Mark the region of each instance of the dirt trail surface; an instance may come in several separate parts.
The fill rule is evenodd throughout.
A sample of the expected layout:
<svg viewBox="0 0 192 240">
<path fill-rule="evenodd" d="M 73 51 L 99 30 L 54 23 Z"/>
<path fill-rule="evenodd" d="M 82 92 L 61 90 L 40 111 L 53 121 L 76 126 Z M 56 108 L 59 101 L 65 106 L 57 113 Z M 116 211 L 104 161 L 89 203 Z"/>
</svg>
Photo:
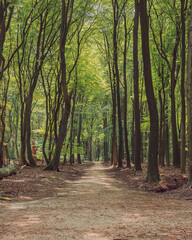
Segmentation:
<svg viewBox="0 0 192 240">
<path fill-rule="evenodd" d="M 58 193 L 56 197 L 46 198 L 40 200 L 24 202 L 10 203 L 0 202 L 0 240 L 7 240 L 69 240 L 73 239 L 86 240 L 116 240 L 139 239 L 155 239 L 153 240 L 163 239 L 167 240 L 172 239 L 192 239 L 192 201 L 167 199 L 161 198 L 156 195 L 139 191 L 139 192 L 128 189 L 126 185 L 106 174 L 106 167 L 99 162 L 86 170 L 84 175 L 78 180 L 69 182 L 63 190 Z"/>
</svg>

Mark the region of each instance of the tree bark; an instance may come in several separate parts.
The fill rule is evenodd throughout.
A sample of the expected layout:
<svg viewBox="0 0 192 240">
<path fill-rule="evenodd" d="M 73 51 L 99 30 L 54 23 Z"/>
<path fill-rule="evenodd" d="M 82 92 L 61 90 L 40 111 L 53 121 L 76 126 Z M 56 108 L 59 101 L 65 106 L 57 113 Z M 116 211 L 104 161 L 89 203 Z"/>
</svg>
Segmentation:
<svg viewBox="0 0 192 240">
<path fill-rule="evenodd" d="M 185 173 L 186 160 L 185 147 L 185 140 L 186 142 L 185 135 L 185 128 L 186 130 L 185 122 L 186 118 L 185 113 L 186 115 L 185 108 L 185 62 L 186 56 L 185 37 L 185 33 L 186 35 L 185 26 L 185 0 L 181 0 L 181 21 L 182 27 L 181 25 L 182 37 L 182 59 L 181 78 L 181 103 L 182 107 L 181 116 L 181 139 L 180 158 L 180 164 L 181 172 L 184 173 Z"/>
<path fill-rule="evenodd" d="M 119 13 L 118 11 L 119 9 L 117 0 L 115 0 L 113 3 L 113 43 L 114 57 L 115 73 L 117 88 L 116 87 L 117 93 L 117 101 L 118 119 L 119 140 L 118 149 L 118 167 L 122 167 L 123 165 L 122 161 L 123 157 L 123 133 L 121 117 L 121 106 L 120 87 L 120 80 L 118 64 L 118 51 L 117 40 L 117 36 L 118 18 Z"/>
<path fill-rule="evenodd" d="M 144 71 L 145 83 L 147 99 L 150 116 L 150 128 L 149 147 L 148 164 L 147 177 L 147 181 L 152 183 L 153 182 L 157 182 L 160 178 L 158 168 L 158 158 L 157 160 L 158 154 L 158 114 L 155 96 L 154 97 L 154 92 L 152 80 L 151 65 L 150 59 L 149 42 L 149 29 L 147 11 L 147 4 L 146 0 L 142 0 L 140 1 L 141 11 L 141 22 L 142 44 L 142 50 L 144 66 Z"/>
<path fill-rule="evenodd" d="M 133 55 L 134 73 L 134 77 L 133 75 L 134 81 L 134 119 L 135 123 L 134 140 L 134 159 L 135 169 L 137 170 L 141 170 L 141 137 L 140 120 L 140 116 L 139 97 L 139 81 L 138 52 L 138 28 L 140 11 L 140 7 L 138 1 L 139 0 L 135 0 L 135 15 L 134 20 L 133 39 Z"/>
<path fill-rule="evenodd" d="M 126 15 L 124 15 L 124 27 L 125 31 L 124 48 L 124 59 L 123 63 L 124 65 L 123 69 L 124 83 L 124 92 L 125 90 L 124 97 L 124 137 L 125 145 L 126 159 L 127 167 L 130 168 L 131 168 L 130 160 L 130 156 L 128 142 L 128 137 L 127 120 L 127 97 L 128 99 L 127 92 L 127 66 L 126 68 L 127 60 L 127 42 L 128 44 L 127 35 L 128 37 L 127 25 L 126 20 L 127 22 Z"/>
<path fill-rule="evenodd" d="M 108 114 L 104 113 L 103 125 L 104 135 L 104 162 L 108 162 L 108 147 L 107 136 L 106 132 L 107 126 L 107 115 Z"/>
<path fill-rule="evenodd" d="M 159 137 L 159 163 L 163 168 L 164 164 L 164 105 L 161 94 L 161 90 L 159 90 L 159 95 L 160 111 L 160 122 Z"/>
<path fill-rule="evenodd" d="M 77 137 L 77 145 L 80 149 L 81 143 L 81 136 L 82 122 L 82 113 L 81 113 L 83 106 L 80 107 L 79 119 L 79 123 Z M 77 155 L 77 160 L 80 165 L 82 163 L 81 159 L 81 155 L 79 152 Z M 81 96 L 79 97 L 80 99 L 81 104 L 83 104 L 83 98 L 85 97 Z"/>
<path fill-rule="evenodd" d="M 70 137 L 70 163 L 72 166 L 74 158 L 73 151 L 73 132 L 74 116 L 75 109 L 76 99 L 76 89 L 73 97 L 73 102 L 71 114 L 71 122 Z"/>
<path fill-rule="evenodd" d="M 24 118 L 25 116 L 24 122 L 25 120 L 26 131 L 26 135 L 27 151 L 27 156 L 30 166 L 36 166 L 36 163 L 34 159 L 32 154 L 31 139 L 31 112 L 33 96 L 33 93 L 32 93 L 30 94 L 29 94 L 26 104 L 25 113 Z"/>
<path fill-rule="evenodd" d="M 54 170 L 59 171 L 60 157 L 61 151 L 63 146 L 63 142 L 66 137 L 67 131 L 67 125 L 70 114 L 71 108 L 71 98 L 69 95 L 67 82 L 66 57 L 66 45 L 68 33 L 71 22 L 73 11 L 74 0 L 69 0 L 66 4 L 66 0 L 62 0 L 62 12 L 60 36 L 60 51 L 61 61 L 60 65 L 61 73 L 61 84 L 62 94 L 65 105 L 62 110 L 62 114 L 59 129 L 59 133 L 57 137 L 55 150 L 54 155 L 52 160 L 49 164 L 45 169 L 46 170 Z"/>
<path fill-rule="evenodd" d="M 116 80 L 114 75 L 113 79 L 112 88 L 112 97 L 113 105 L 112 122 L 113 127 L 112 144 L 112 162 L 113 166 L 117 166 L 118 162 L 117 153 L 117 142 L 116 137 L 117 139 L 116 134 L 116 111 L 117 107 L 116 100 Z"/>
<path fill-rule="evenodd" d="M 188 171 L 188 181 L 191 186 L 192 182 L 192 1 L 190 1 L 190 16 L 188 32 L 188 57 L 187 76 L 187 106 L 188 124 L 188 135 L 189 148 L 189 152 Z"/>
</svg>

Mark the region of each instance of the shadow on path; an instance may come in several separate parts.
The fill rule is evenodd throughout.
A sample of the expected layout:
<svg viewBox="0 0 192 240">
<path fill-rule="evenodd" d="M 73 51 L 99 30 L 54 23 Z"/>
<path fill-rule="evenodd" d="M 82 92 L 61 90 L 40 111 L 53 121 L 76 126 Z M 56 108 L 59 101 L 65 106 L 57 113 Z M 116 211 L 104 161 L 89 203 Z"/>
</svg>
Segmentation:
<svg viewBox="0 0 192 240">
<path fill-rule="evenodd" d="M 36 201 L 0 205 L 0 217 L 1 221 L 0 228 L 0 240 L 45 240 L 52 239 L 68 240 L 72 239 L 87 240 L 92 239 L 101 240 L 149 239 L 155 239 L 153 240 L 163 239 L 167 240 L 172 239 L 191 239 L 192 233 L 192 208 L 191 203 L 184 201 L 159 199 L 158 197 L 151 197 L 150 194 L 128 190 L 125 185 L 110 177 L 105 172 L 107 167 L 100 163 L 95 163 L 92 167 L 86 170 L 85 175 L 76 181 L 68 181 L 65 189 L 56 196 L 58 197 L 43 199 Z"/>
</svg>

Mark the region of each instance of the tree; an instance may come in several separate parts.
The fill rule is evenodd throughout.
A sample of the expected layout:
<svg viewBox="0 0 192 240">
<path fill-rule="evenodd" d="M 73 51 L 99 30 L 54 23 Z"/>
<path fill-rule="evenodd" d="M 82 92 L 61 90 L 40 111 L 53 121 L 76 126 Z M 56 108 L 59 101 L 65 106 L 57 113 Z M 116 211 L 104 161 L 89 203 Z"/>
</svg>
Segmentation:
<svg viewBox="0 0 192 240">
<path fill-rule="evenodd" d="M 185 149 L 185 141 L 186 143 L 185 132 L 186 129 L 185 124 L 186 117 L 185 104 L 185 66 L 186 54 L 186 50 L 185 43 L 186 45 L 185 37 L 186 33 L 185 28 L 185 11 L 187 7 L 187 4 L 185 7 L 186 2 L 185 0 L 181 0 L 181 21 L 182 27 L 181 25 L 182 37 L 182 45 L 181 49 L 182 53 L 182 58 L 181 77 L 181 102 L 182 106 L 181 117 L 181 141 L 180 158 L 180 162 L 181 172 L 184 173 L 185 173 L 186 158 Z"/>
<path fill-rule="evenodd" d="M 118 43 L 117 45 L 118 38 L 117 29 L 118 31 L 118 26 L 122 12 L 127 2 L 125 0 L 123 4 L 120 9 L 119 5 L 118 0 L 112 0 L 113 12 L 113 51 L 114 63 L 115 75 L 117 87 L 117 101 L 118 119 L 119 138 L 119 143 L 118 148 L 119 146 L 118 153 L 118 166 L 121 167 L 123 166 L 122 162 L 123 156 L 123 132 L 121 116 L 122 112 L 121 111 L 121 105 L 120 86 L 120 80 L 118 62 Z"/>
<path fill-rule="evenodd" d="M 133 69 L 134 73 L 133 77 L 134 81 L 134 119 L 135 123 L 134 140 L 134 159 L 135 169 L 137 170 L 141 170 L 141 138 L 140 119 L 140 115 L 139 96 L 139 76 L 138 57 L 138 29 L 139 23 L 140 7 L 139 2 L 136 0 L 135 1 L 135 14 L 134 21 L 133 40 L 133 61 L 134 67 Z"/>
<path fill-rule="evenodd" d="M 152 79 L 151 66 L 150 58 L 149 43 L 149 27 L 147 11 L 147 4 L 146 0 L 141 0 L 140 2 L 141 16 L 140 14 L 141 23 L 142 45 L 142 50 L 144 66 L 144 71 L 145 83 L 147 99 L 149 109 L 150 119 L 150 128 L 149 147 L 148 164 L 147 181 L 150 182 L 155 182 L 159 181 L 158 160 L 157 161 L 158 153 L 158 113 L 157 109 L 156 100 L 154 94 Z"/>
<path fill-rule="evenodd" d="M 31 32 L 28 34 L 23 34 L 23 31 L 17 33 L 21 35 L 17 37 L 17 44 L 19 47 L 19 38 L 24 44 L 20 49 L 17 54 L 17 62 L 14 64 L 18 64 L 18 69 L 15 65 L 15 75 L 17 82 L 20 94 L 21 108 L 22 108 L 21 115 L 21 159 L 20 163 L 25 165 L 26 161 L 25 157 L 27 151 L 27 158 L 30 165 L 35 166 L 36 164 L 33 158 L 31 146 L 31 121 L 32 107 L 33 97 L 42 68 L 46 58 L 51 56 L 49 55 L 51 50 L 53 46 L 57 40 L 58 36 L 57 34 L 58 30 L 55 26 L 58 18 L 58 14 L 55 9 L 51 11 L 52 4 L 52 0 L 49 0 L 44 6 L 43 1 L 36 3 L 36 8 L 29 25 L 23 26 L 28 29 L 33 27 L 36 29 L 36 33 L 33 39 L 31 41 Z M 30 57 L 31 61 L 28 61 Z M 29 48 L 26 47 L 29 45 Z"/>
<path fill-rule="evenodd" d="M 188 181 L 191 186 L 192 182 L 192 1 L 190 1 L 190 17 L 188 29 L 188 61 L 187 80 L 187 107 L 188 125 L 188 133 L 189 149 L 189 153 L 188 172 Z"/>
<path fill-rule="evenodd" d="M 88 0 L 85 3 L 81 2 L 82 6 L 82 12 L 76 15 L 75 16 L 74 11 L 75 1 L 73 0 L 65 1 L 67 0 L 62 0 L 62 15 L 61 19 L 60 40 L 60 60 L 61 82 L 61 90 L 63 102 L 61 117 L 58 136 L 56 140 L 55 152 L 53 158 L 49 164 L 44 170 L 55 170 L 59 171 L 60 156 L 64 141 L 66 137 L 67 131 L 67 125 L 71 110 L 71 98 L 73 91 L 69 91 L 68 87 L 69 81 L 70 83 L 71 76 L 77 64 L 81 51 L 81 47 L 86 39 L 86 35 L 91 26 L 92 26 L 93 22 L 89 25 L 87 29 L 84 30 L 82 36 L 80 35 L 83 29 L 85 17 L 87 13 L 87 6 L 89 2 Z M 72 65 L 68 69 L 67 54 L 67 43 L 72 41 L 75 35 L 77 44 L 75 56 Z M 76 23 L 76 25 L 73 24 Z"/>
<path fill-rule="evenodd" d="M 154 3 L 152 1 L 152 6 L 154 9 L 156 19 L 158 23 L 158 34 L 155 34 L 154 28 L 155 24 L 151 21 L 151 26 L 153 37 L 154 42 L 156 46 L 158 53 L 166 63 L 170 74 L 170 88 L 171 110 L 171 122 L 172 138 L 173 160 L 173 165 L 178 168 L 180 167 L 180 151 L 179 147 L 178 134 L 176 114 L 176 104 L 175 93 L 177 81 L 180 69 L 180 64 L 178 60 L 178 53 L 180 40 L 181 36 L 180 31 L 180 17 L 177 10 L 178 6 L 177 1 L 173 1 L 167 5 L 168 11 L 164 11 L 162 10 L 158 12 L 156 8 Z M 166 33 L 171 30 L 171 35 L 170 42 L 165 40 L 167 40 Z M 170 14 L 170 9 L 173 9 L 172 14 Z M 163 3 L 163 6 L 166 8 L 165 3 Z M 161 16 L 161 21 L 159 20 Z M 152 17 L 151 20 L 152 21 Z"/>
<path fill-rule="evenodd" d="M 124 54 L 123 65 L 123 69 L 124 87 L 124 122 L 124 139 L 125 143 L 126 159 L 127 167 L 131 168 L 130 158 L 128 142 L 128 137 L 127 120 L 127 103 L 128 99 L 127 88 L 127 54 L 128 36 L 127 21 L 126 14 L 125 11 L 123 16 L 124 18 L 124 49 L 123 56 Z"/>
</svg>

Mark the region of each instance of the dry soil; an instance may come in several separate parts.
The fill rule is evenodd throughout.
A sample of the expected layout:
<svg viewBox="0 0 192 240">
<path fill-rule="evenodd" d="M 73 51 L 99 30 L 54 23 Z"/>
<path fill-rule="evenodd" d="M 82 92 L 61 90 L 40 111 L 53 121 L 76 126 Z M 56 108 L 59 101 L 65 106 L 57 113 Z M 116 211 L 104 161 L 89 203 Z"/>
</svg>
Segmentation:
<svg viewBox="0 0 192 240">
<path fill-rule="evenodd" d="M 192 239 L 192 201 L 171 199 L 166 199 L 152 193 L 133 190 L 129 189 L 126 184 L 112 177 L 106 173 L 107 166 L 97 163 L 86 169 L 83 176 L 75 180 L 68 181 L 63 188 L 61 187 L 55 196 L 34 201 L 12 202 L 0 202 L 0 240 L 69 240 L 73 239 L 86 240 L 124 240 L 135 239 L 174 240 L 179 239 L 183 240 Z"/>
</svg>

